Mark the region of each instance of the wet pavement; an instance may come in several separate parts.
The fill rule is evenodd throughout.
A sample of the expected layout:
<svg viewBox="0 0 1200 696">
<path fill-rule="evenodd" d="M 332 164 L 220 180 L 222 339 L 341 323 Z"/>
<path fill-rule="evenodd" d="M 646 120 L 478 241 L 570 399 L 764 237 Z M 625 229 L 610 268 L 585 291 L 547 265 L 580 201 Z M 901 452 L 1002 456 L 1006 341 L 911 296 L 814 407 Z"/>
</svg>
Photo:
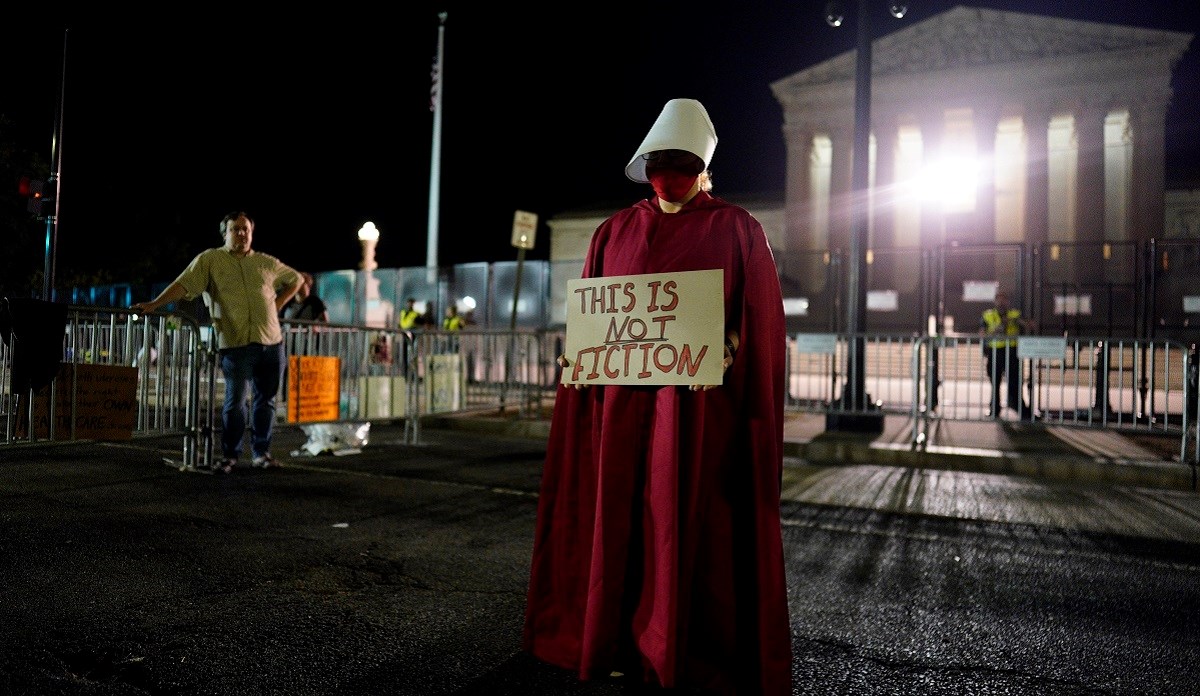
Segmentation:
<svg viewBox="0 0 1200 696">
<path fill-rule="evenodd" d="M 785 423 L 784 442 L 785 464 L 783 498 L 794 502 L 985 521 L 1020 522 L 1057 528 L 1196 542 L 1200 541 L 1200 496 L 1195 489 L 1195 467 L 1179 461 L 1180 437 L 1142 433 L 1135 436 L 1094 429 L 1003 421 L 935 421 L 916 425 L 926 435 L 922 446 L 913 446 L 913 419 L 887 414 L 880 433 L 828 432 L 823 414 L 789 412 Z M 549 421 L 484 410 L 478 413 L 429 418 L 429 426 L 519 437 L 547 438 Z"/>
<path fill-rule="evenodd" d="M 110 443 L 20 445 L 0 449 L 0 566 L 6 591 L 0 595 L 0 694 L 634 694 L 611 682 L 579 683 L 569 674 L 528 659 L 518 651 L 541 462 L 548 429 L 546 420 L 484 412 L 426 419 L 417 445 L 405 444 L 401 424 L 373 424 L 362 451 L 341 456 L 298 456 L 308 436 L 295 426 L 280 426 L 274 450 L 288 465 L 280 472 L 242 468 L 228 476 L 179 471 L 165 462 L 180 455 L 177 437 Z M 829 642 L 847 628 L 822 628 L 832 608 L 857 611 L 843 576 L 815 571 L 828 555 L 814 540 L 838 547 L 856 539 L 884 559 L 886 548 L 953 542 L 955 568 L 963 537 L 978 534 L 1002 551 L 1006 570 L 985 570 L 971 583 L 985 587 L 993 571 L 1028 577 L 1042 563 L 1069 560 L 1163 576 L 1130 582 L 1166 606 L 1146 620 L 1176 628 L 1178 612 L 1196 608 L 1195 590 L 1186 587 L 1200 556 L 1200 495 L 1191 489 L 1191 467 L 1170 459 L 1174 444 L 1088 431 L 1086 437 L 1018 423 L 940 423 L 916 449 L 908 420 L 888 416 L 881 434 L 825 432 L 823 416 L 803 414 L 788 419 L 783 498 L 796 655 L 797 693 L 912 693 L 912 665 L 878 660 L 896 649 L 872 643 L 894 632 L 895 589 L 886 589 L 875 638 Z M 1020 631 L 1023 669 L 977 671 L 976 659 L 939 646 L 918 650 L 943 693 L 1083 693 L 1096 677 L 1084 673 L 1065 683 L 1037 668 L 1044 631 L 1074 633 L 1052 616 L 1034 631 Z M 1105 692 L 1133 693 L 1146 684 L 1196 684 L 1173 673 L 1189 646 L 1169 636 L 1156 646 L 1159 669 Z M 978 630 L 1001 641 L 1011 617 L 995 617 L 980 628 L 970 603 L 966 637 Z M 1110 548 L 1147 561 L 1109 563 Z M 947 595 L 948 576 L 929 586 L 934 596 Z M 1113 673 L 1143 675 L 1138 666 L 1119 665 Z M 893 572 L 908 579 L 910 558 Z M 938 558 L 937 546 L 912 558 Z M 1121 582 L 1089 581 L 1100 588 Z"/>
</svg>

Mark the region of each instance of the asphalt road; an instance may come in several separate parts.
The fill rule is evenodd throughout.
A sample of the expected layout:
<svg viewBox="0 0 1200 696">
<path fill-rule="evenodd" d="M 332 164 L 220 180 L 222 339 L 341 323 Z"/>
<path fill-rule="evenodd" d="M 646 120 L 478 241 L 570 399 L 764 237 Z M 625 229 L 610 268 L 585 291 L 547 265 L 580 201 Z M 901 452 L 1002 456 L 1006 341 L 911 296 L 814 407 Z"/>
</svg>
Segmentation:
<svg viewBox="0 0 1200 696">
<path fill-rule="evenodd" d="M 281 471 L 241 470 L 227 476 L 178 472 L 161 461 L 179 453 L 173 441 L 21 447 L 0 451 L 0 694 L 226 694 L 521 695 L 638 693 L 618 682 L 579 683 L 569 674 L 533 661 L 518 651 L 544 441 L 426 429 L 421 446 L 405 445 L 381 430 L 359 454 L 295 458 Z M 1197 618 L 1200 608 L 1200 544 L 1023 523 L 893 513 L 851 507 L 785 502 L 782 506 L 793 638 L 795 694 L 1071 694 L 1200 693 Z M 283 427 L 276 451 L 296 450 L 305 438 L 299 430 Z"/>
</svg>

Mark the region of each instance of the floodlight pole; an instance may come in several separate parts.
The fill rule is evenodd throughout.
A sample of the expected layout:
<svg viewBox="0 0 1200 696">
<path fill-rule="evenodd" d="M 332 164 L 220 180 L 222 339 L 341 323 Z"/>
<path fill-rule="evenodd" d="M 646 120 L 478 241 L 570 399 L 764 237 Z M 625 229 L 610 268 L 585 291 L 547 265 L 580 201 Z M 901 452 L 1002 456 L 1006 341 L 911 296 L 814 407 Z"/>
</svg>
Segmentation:
<svg viewBox="0 0 1200 696">
<path fill-rule="evenodd" d="M 827 429 L 882 432 L 882 414 L 853 415 L 878 410 L 869 400 L 865 390 L 865 340 L 867 297 L 867 259 L 869 224 L 869 145 L 871 121 L 872 38 L 869 7 L 871 0 L 858 0 L 856 17 L 855 94 L 854 107 L 855 111 L 850 204 L 850 242 L 846 300 L 846 330 L 849 336 L 847 378 L 841 401 L 841 412 L 827 417 Z M 901 18 L 907 9 L 902 3 L 893 2 L 890 10 L 895 17 Z"/>
<path fill-rule="evenodd" d="M 847 330 L 852 339 L 845 405 L 857 411 L 865 407 L 865 345 L 861 334 L 866 328 L 866 253 L 867 249 L 869 202 L 869 154 L 872 46 L 868 6 L 869 0 L 858 0 L 856 20 L 857 39 L 855 75 L 855 113 L 852 158 L 852 169 L 850 257 L 847 299 Z"/>
</svg>

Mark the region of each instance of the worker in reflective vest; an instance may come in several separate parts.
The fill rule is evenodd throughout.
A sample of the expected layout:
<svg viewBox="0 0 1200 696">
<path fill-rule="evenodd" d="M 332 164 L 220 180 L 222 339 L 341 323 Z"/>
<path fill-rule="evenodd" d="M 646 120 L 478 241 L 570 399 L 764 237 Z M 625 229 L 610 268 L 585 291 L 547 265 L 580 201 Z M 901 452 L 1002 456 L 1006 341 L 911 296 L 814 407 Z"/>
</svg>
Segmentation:
<svg viewBox="0 0 1200 696">
<path fill-rule="evenodd" d="M 447 309 L 445 317 L 442 324 L 443 329 L 449 331 L 460 331 L 465 325 L 464 318 L 459 314 L 455 305 L 451 304 Z"/>
<path fill-rule="evenodd" d="M 415 352 L 410 346 L 415 340 L 414 332 L 423 322 L 422 314 L 415 306 L 416 298 L 408 297 L 404 308 L 399 313 L 398 322 L 399 328 L 405 333 L 399 337 L 401 344 L 401 358 L 405 374 L 409 374 L 411 369 L 410 362 L 415 359 Z"/>
<path fill-rule="evenodd" d="M 407 298 L 405 309 L 402 309 L 399 315 L 399 328 L 404 331 L 411 331 L 417 327 L 423 314 L 415 308 L 415 298 Z"/>
<path fill-rule="evenodd" d="M 1021 377 L 1017 351 L 1018 337 L 1022 332 L 1030 332 L 1034 328 L 1032 322 L 1022 318 L 1020 310 L 1011 307 L 1007 293 L 1003 291 L 996 291 L 993 307 L 983 311 L 980 329 L 986 366 L 992 388 L 989 417 L 1000 418 L 1000 398 L 1001 386 L 1007 375 L 1007 406 L 1020 414 L 1021 419 L 1031 419 L 1033 415 L 1030 406 L 1024 402 L 1020 389 Z"/>
</svg>

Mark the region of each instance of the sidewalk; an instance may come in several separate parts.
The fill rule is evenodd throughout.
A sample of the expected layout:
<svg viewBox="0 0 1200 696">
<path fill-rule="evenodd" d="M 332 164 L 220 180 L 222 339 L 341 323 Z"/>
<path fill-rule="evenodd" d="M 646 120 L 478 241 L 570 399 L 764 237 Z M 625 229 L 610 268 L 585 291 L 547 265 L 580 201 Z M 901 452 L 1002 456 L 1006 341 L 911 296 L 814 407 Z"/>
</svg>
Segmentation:
<svg viewBox="0 0 1200 696">
<path fill-rule="evenodd" d="M 782 497 L 790 501 L 909 514 L 1022 524 L 1153 539 L 1200 543 L 1200 494 L 1193 487 L 1193 467 L 1178 461 L 1179 438 L 1147 435 L 1134 438 L 1108 431 L 1061 426 L 999 421 L 937 421 L 930 423 L 924 446 L 912 446 L 911 418 L 887 414 L 881 434 L 826 432 L 824 414 L 788 413 L 784 433 L 785 466 Z M 520 419 L 513 413 L 485 411 L 423 418 L 422 428 L 467 430 L 511 437 L 548 438 L 549 412 L 541 419 Z"/>
<path fill-rule="evenodd" d="M 926 423 L 925 444 L 914 446 L 911 417 L 885 414 L 882 434 L 827 431 L 824 413 L 786 412 L 784 428 L 784 456 L 822 465 L 867 464 L 1025 476 L 1047 481 L 1101 483 L 1193 491 L 1193 467 L 1179 461 L 1179 437 L 1149 434 L 1134 437 L 1106 430 L 1004 421 L 963 421 L 937 420 Z M 463 413 L 425 416 L 422 421 L 424 428 L 460 428 L 519 437 L 548 438 L 551 406 L 545 406 L 540 418 L 520 418 L 515 411 L 501 412 L 493 409 Z"/>
<path fill-rule="evenodd" d="M 823 414 L 789 413 L 785 425 L 785 454 L 818 463 L 866 463 L 926 469 L 955 470 L 1023 476 L 1051 482 L 1098 483 L 1194 491 L 1192 466 L 1179 462 L 1179 437 L 1149 434 L 1135 438 L 1109 430 L 1003 421 L 970 421 L 936 420 L 925 423 L 925 444 L 914 446 L 912 418 L 886 414 L 881 435 L 827 432 Z"/>
</svg>

